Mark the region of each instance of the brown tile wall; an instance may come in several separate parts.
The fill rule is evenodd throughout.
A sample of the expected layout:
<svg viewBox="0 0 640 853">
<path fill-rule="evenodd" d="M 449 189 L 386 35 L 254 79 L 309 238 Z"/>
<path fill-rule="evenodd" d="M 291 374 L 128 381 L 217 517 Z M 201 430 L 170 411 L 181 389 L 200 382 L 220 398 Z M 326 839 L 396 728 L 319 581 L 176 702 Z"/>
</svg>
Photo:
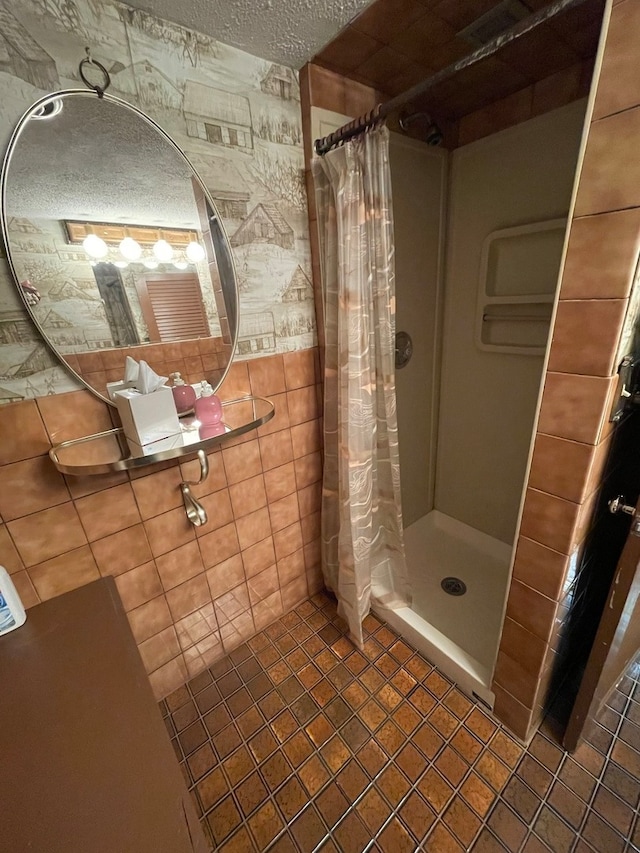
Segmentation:
<svg viewBox="0 0 640 853">
<path fill-rule="evenodd" d="M 613 7 L 572 224 L 534 449 L 497 667 L 495 672 L 496 714 L 519 736 L 526 739 L 541 717 L 559 641 L 565 623 L 576 567 L 590 525 L 613 430 L 608 417 L 615 387 L 616 353 L 640 246 L 640 166 L 636 148 L 640 133 L 640 89 L 633 47 L 640 37 L 640 0 L 623 0 Z"/>
<path fill-rule="evenodd" d="M 530 85 L 465 115 L 459 121 L 457 145 L 452 147 L 462 146 L 555 109 L 559 108 L 588 95 L 593 72 L 593 63 L 590 59 L 576 63 Z"/>
<path fill-rule="evenodd" d="M 57 472 L 47 454 L 51 444 L 112 428 L 112 410 L 85 390 L 0 407 L 0 563 L 8 569 L 27 608 L 106 574 L 114 576 L 156 695 L 162 698 L 322 587 L 319 565 L 319 511 L 321 464 L 321 439 L 317 389 L 318 351 L 314 349 L 234 364 L 219 395 L 226 400 L 249 393 L 271 398 L 277 413 L 269 423 L 209 454 L 210 474 L 206 482 L 194 490 L 208 511 L 209 523 L 198 530 L 186 520 L 178 485 L 183 478 L 193 479 L 195 462 L 162 463 L 143 470 L 91 477 L 64 476 Z"/>
<path fill-rule="evenodd" d="M 141 346 L 94 350 L 72 354 L 65 356 L 66 363 L 84 378 L 86 382 L 106 396 L 106 383 L 122 379 L 126 357 L 130 356 L 136 360 L 144 359 L 158 374 L 167 376 L 178 371 L 186 382 L 197 383 L 206 378 L 212 385 L 217 385 L 222 374 L 228 363 L 229 348 L 225 346 L 222 336 L 187 340 L 166 343 L 149 343 Z"/>
<path fill-rule="evenodd" d="M 314 57 L 314 63 L 384 91 L 387 97 L 398 95 L 472 52 L 472 46 L 459 34 L 494 5 L 493 0 L 443 0 L 436 2 L 421 0 L 375 0 Z M 502 47 L 499 53 L 460 71 L 453 77 L 434 85 L 420 103 L 440 121 L 444 119 L 455 120 L 485 105 L 513 95 L 532 84 L 541 81 L 593 57 L 596 53 L 604 0 L 588 0 L 579 6 L 528 32 L 517 41 Z M 575 75 L 562 73 L 555 82 L 538 87 L 535 93 L 536 108 L 550 109 L 575 96 Z M 545 2 L 528 2 L 529 9 L 538 10 Z"/>
</svg>

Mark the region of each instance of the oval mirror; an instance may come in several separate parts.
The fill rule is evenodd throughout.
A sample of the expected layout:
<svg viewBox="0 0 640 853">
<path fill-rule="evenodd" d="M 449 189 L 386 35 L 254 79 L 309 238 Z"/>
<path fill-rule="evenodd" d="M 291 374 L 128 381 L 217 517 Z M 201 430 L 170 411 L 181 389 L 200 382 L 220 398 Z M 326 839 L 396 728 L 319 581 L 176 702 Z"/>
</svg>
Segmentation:
<svg viewBox="0 0 640 853">
<path fill-rule="evenodd" d="M 229 244 L 212 199 L 182 151 L 149 117 L 128 103 L 106 94 L 99 98 L 93 91 L 69 90 L 41 99 L 24 115 L 11 140 L 2 172 L 2 230 L 16 286 L 43 338 L 63 362 L 95 393 L 108 400 L 106 382 L 122 380 L 126 355 L 146 360 L 159 375 L 180 372 L 186 381 L 196 383 L 206 378 L 216 389 L 231 363 L 237 337 L 238 301 L 235 271 Z"/>
</svg>

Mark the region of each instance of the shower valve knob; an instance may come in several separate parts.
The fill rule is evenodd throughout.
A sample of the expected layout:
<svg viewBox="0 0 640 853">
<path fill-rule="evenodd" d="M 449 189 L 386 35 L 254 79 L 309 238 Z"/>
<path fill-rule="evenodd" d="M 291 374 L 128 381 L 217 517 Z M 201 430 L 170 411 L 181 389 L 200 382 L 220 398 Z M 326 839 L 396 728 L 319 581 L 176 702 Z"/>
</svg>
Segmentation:
<svg viewBox="0 0 640 853">
<path fill-rule="evenodd" d="M 395 365 L 396 369 L 400 369 L 406 366 L 412 357 L 413 351 L 413 344 L 410 336 L 407 332 L 401 331 L 396 333 L 395 356 Z"/>
</svg>

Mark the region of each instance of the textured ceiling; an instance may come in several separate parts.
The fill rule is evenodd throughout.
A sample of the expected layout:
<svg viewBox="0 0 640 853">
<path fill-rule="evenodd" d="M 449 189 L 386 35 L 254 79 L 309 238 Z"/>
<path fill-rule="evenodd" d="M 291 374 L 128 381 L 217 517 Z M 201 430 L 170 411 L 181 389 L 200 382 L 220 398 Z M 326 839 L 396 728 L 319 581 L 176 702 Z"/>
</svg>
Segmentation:
<svg viewBox="0 0 640 853">
<path fill-rule="evenodd" d="M 360 11 L 370 4 L 370 0 L 179 0 L 126 0 L 129 6 L 152 13 L 160 17 L 213 37 L 222 42 L 242 49 L 261 58 L 299 68 L 308 61 L 328 42 Z"/>
<path fill-rule="evenodd" d="M 57 220 L 72 219 L 181 228 L 199 228 L 199 222 L 191 182 L 192 173 L 185 160 L 159 132 L 135 113 L 119 105 L 95 97 L 76 94 L 65 96 L 61 113 L 45 120 L 28 120 L 20 136 L 8 167 L 6 190 L 7 216 Z"/>
</svg>

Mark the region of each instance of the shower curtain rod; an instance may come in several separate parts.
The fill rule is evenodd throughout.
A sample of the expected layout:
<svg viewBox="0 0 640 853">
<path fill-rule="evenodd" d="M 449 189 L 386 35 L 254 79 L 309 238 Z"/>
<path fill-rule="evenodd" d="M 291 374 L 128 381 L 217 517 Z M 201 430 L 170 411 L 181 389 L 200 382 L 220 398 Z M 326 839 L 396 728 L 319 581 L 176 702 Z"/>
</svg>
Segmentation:
<svg viewBox="0 0 640 853">
<path fill-rule="evenodd" d="M 460 71 L 492 55 L 508 44 L 529 32 L 537 26 L 566 11 L 582 4 L 585 0 L 558 0 L 532 14 L 469 55 L 446 67 L 406 91 L 383 103 L 378 105 L 370 112 L 341 127 L 326 137 L 315 140 L 314 147 L 315 153 L 321 156 L 341 143 L 360 135 L 368 129 L 380 123 L 389 115 L 419 97 L 438 84 L 450 78 Z"/>
</svg>

